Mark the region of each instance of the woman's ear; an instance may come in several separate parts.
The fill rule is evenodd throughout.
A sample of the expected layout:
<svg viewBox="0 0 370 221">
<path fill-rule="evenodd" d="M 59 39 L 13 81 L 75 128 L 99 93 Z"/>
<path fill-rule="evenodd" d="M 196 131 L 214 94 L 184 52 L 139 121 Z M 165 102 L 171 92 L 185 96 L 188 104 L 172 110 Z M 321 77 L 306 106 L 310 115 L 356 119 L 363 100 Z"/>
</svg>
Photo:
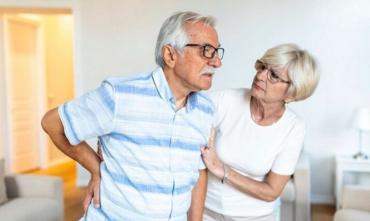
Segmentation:
<svg viewBox="0 0 370 221">
<path fill-rule="evenodd" d="M 162 47 L 162 50 L 163 60 L 166 66 L 173 68 L 175 66 L 176 62 L 177 54 L 176 56 L 175 49 L 170 45 L 166 45 Z"/>
<path fill-rule="evenodd" d="M 289 103 L 295 101 L 295 89 L 291 87 L 293 86 L 291 85 L 287 92 L 286 98 L 284 100 L 285 103 Z"/>
<path fill-rule="evenodd" d="M 295 99 L 291 97 L 287 98 L 283 101 L 286 103 L 286 104 L 294 101 Z"/>
</svg>

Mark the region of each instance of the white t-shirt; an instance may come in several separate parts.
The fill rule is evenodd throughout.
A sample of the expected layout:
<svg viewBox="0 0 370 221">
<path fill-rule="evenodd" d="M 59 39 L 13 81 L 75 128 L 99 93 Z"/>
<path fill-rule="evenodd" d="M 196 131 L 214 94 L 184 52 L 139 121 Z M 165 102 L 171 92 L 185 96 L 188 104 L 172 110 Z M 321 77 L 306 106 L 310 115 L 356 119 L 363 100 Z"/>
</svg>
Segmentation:
<svg viewBox="0 0 370 221">
<path fill-rule="evenodd" d="M 302 120 L 291 110 L 287 107 L 281 119 L 269 126 L 261 126 L 257 124 L 251 119 L 250 110 L 250 89 L 231 89 L 222 91 L 215 92 L 210 95 L 216 107 L 217 112 L 215 122 L 216 134 L 215 144 L 218 156 L 225 163 L 231 167 L 236 171 L 255 180 L 262 181 L 270 170 L 278 174 L 285 175 L 289 175 L 293 174 L 297 162 L 303 145 L 305 130 L 305 126 Z M 268 202 L 260 200 L 240 191 L 226 183 L 222 184 L 219 179 L 209 173 L 206 203 L 207 208 L 219 213 L 232 216 L 259 216 L 269 214 L 273 212 L 275 202 Z"/>
</svg>

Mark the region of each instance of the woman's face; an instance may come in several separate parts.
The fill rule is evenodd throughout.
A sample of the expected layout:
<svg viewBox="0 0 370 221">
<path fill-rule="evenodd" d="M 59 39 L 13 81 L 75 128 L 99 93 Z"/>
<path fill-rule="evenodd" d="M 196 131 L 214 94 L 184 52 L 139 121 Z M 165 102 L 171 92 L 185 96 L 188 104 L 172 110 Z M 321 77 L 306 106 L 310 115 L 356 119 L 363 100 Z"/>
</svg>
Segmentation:
<svg viewBox="0 0 370 221">
<path fill-rule="evenodd" d="M 254 78 L 252 85 L 252 96 L 266 103 L 275 103 L 273 102 L 283 103 L 287 100 L 291 98 L 290 94 L 288 92 L 291 83 L 290 83 L 287 70 L 286 69 L 274 70 L 271 69 L 266 65 L 259 61 L 256 61 L 256 68 L 257 72 Z"/>
</svg>

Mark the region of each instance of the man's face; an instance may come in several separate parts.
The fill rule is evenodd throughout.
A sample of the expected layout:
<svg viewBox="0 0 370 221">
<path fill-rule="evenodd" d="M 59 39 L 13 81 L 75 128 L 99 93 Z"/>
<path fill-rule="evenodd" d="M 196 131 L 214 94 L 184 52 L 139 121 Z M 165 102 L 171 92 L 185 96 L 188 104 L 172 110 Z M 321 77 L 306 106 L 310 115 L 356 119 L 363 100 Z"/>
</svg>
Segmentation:
<svg viewBox="0 0 370 221">
<path fill-rule="evenodd" d="M 174 68 L 175 75 L 182 81 L 182 85 L 188 90 L 193 91 L 206 90 L 210 88 L 212 84 L 212 80 L 215 69 L 221 67 L 221 61 L 216 52 L 215 56 L 212 58 L 206 58 L 203 54 L 203 47 L 185 47 L 182 54 L 178 54 L 176 64 Z M 212 26 L 203 24 L 205 23 L 200 22 L 196 23 L 187 23 L 184 27 L 188 35 L 188 44 L 196 44 L 203 45 L 207 44 L 211 45 L 216 48 L 219 47 L 219 42 L 217 32 Z"/>
</svg>

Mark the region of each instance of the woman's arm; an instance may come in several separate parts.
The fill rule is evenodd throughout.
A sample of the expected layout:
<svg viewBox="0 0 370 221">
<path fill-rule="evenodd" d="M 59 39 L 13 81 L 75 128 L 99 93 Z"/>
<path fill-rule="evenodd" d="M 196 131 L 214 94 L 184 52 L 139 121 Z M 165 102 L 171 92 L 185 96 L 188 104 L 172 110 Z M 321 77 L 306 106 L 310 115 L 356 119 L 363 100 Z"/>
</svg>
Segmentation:
<svg viewBox="0 0 370 221">
<path fill-rule="evenodd" d="M 215 134 L 214 129 L 212 129 L 210 139 L 207 147 L 201 149 L 202 153 L 203 160 L 209 171 L 222 181 L 226 182 L 233 186 L 242 192 L 250 195 L 256 198 L 266 201 L 272 201 L 279 197 L 290 177 L 289 175 L 280 175 L 271 171 L 267 175 L 265 181 L 257 181 L 241 174 L 231 168 L 223 163 L 218 157 L 215 149 L 214 142 L 214 138 Z"/>
<path fill-rule="evenodd" d="M 280 175 L 275 173 L 271 171 L 267 174 L 265 181 L 257 181 L 245 176 L 240 174 L 234 170 L 230 169 L 226 182 L 235 187 L 242 192 L 250 195 L 256 198 L 269 202 L 274 200 L 279 197 L 290 177 L 291 176 L 285 175 Z"/>
</svg>

